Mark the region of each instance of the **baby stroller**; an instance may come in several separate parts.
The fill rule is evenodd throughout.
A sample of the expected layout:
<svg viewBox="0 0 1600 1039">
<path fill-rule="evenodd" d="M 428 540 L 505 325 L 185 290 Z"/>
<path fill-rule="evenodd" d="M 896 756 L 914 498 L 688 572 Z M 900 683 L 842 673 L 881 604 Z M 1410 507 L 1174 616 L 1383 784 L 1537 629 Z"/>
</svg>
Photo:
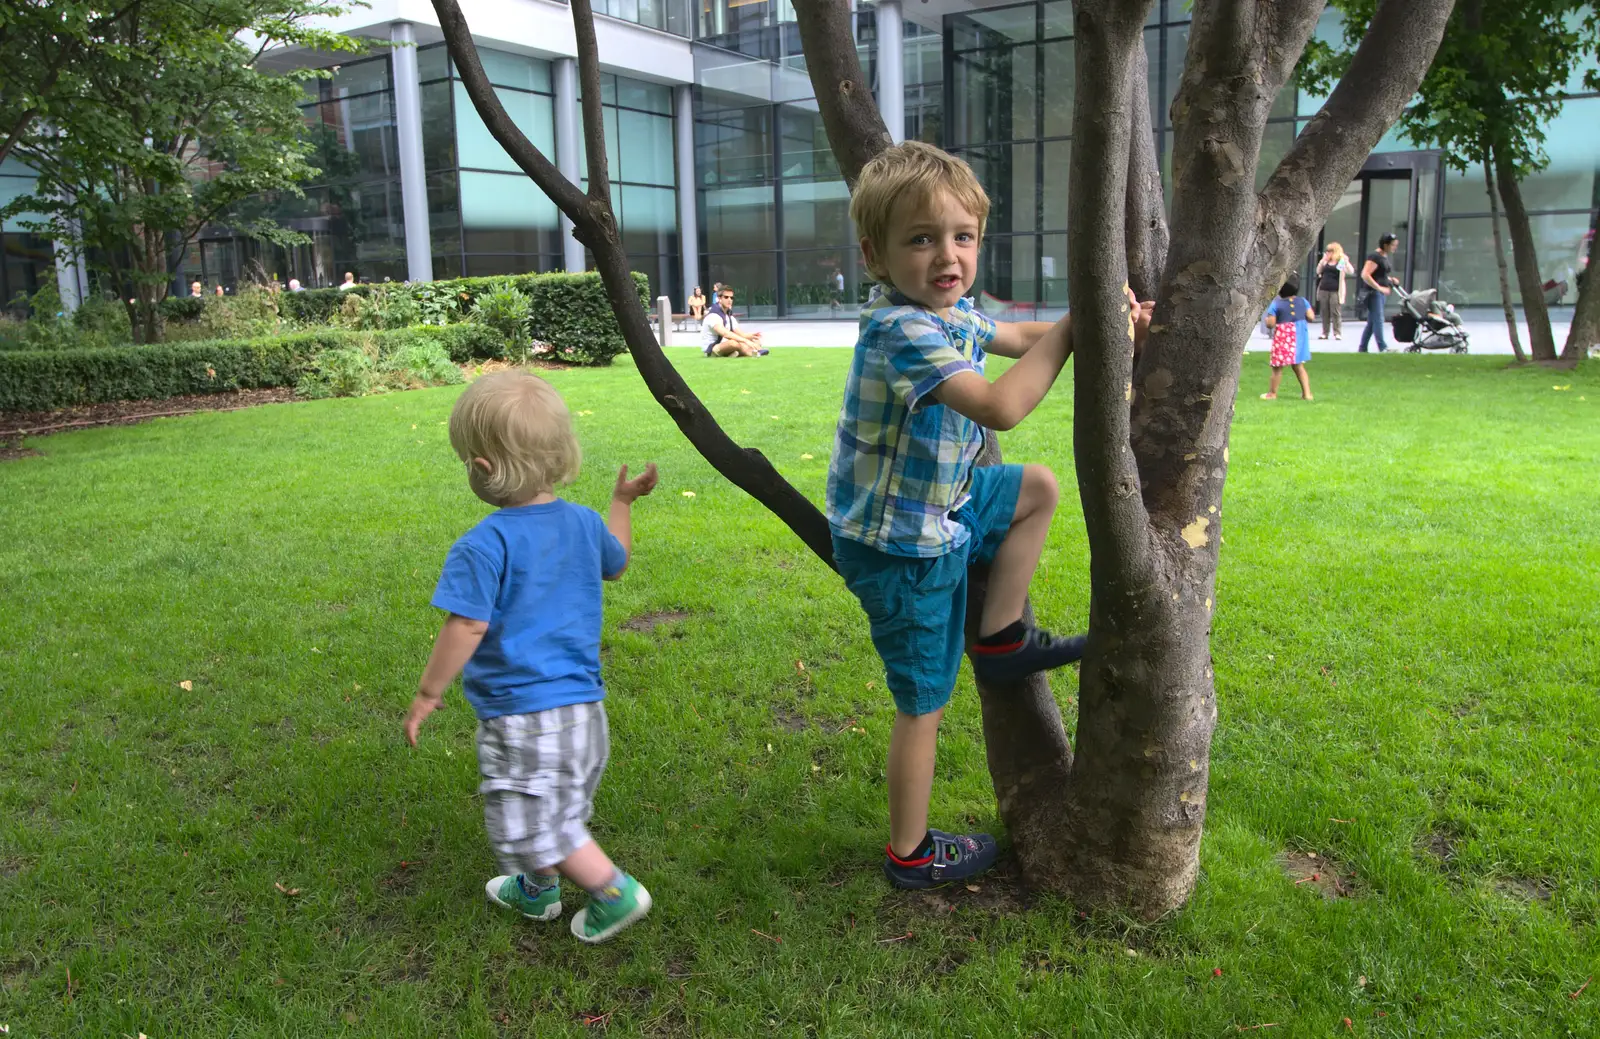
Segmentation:
<svg viewBox="0 0 1600 1039">
<path fill-rule="evenodd" d="M 1435 288 L 1409 293 L 1396 284 L 1393 291 L 1400 301 L 1400 308 L 1393 320 L 1394 337 L 1398 341 L 1407 344 L 1407 352 L 1447 349 L 1454 353 L 1468 353 L 1469 335 L 1453 305 L 1437 301 Z"/>
</svg>

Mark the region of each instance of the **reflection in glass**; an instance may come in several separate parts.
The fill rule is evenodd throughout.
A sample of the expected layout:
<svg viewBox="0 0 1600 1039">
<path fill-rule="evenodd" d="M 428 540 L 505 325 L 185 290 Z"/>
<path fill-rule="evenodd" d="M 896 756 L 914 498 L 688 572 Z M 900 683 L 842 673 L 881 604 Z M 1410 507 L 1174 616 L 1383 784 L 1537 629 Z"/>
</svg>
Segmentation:
<svg viewBox="0 0 1600 1039">
<path fill-rule="evenodd" d="M 483 123 L 461 83 L 455 82 L 456 135 L 460 162 L 462 168 L 521 172 L 519 168 L 493 137 Z M 532 143 L 548 156 L 554 155 L 553 97 L 497 88 L 496 94 L 511 119 Z"/>
<path fill-rule="evenodd" d="M 735 312 L 738 317 L 769 318 L 777 315 L 777 300 L 776 254 L 771 252 L 737 254 L 719 254 L 707 256 L 704 261 L 708 282 L 732 285 L 736 293 Z"/>
</svg>

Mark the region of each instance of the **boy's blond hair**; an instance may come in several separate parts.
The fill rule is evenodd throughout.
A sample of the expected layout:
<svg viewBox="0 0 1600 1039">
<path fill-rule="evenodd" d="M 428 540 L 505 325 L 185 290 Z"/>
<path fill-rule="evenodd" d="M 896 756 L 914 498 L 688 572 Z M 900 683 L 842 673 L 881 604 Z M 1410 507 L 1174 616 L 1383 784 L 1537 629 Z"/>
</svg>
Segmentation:
<svg viewBox="0 0 1600 1039">
<path fill-rule="evenodd" d="M 890 275 L 882 263 L 892 211 L 902 198 L 914 205 L 927 205 L 940 189 L 950 192 L 959 203 L 977 218 L 981 238 L 991 203 L 970 166 L 964 161 L 934 146 L 913 139 L 882 151 L 863 167 L 851 200 L 850 215 L 860 237 L 872 241 L 874 258 L 866 262 L 867 270 L 877 281 L 887 283 Z"/>
<path fill-rule="evenodd" d="M 480 377 L 458 398 L 448 422 L 451 445 L 468 468 L 470 486 L 480 500 L 501 507 L 523 503 L 575 479 L 582 459 L 567 407 L 558 392 L 547 381 L 524 372 L 508 371 Z M 480 457 L 490 464 L 487 472 L 472 460 Z"/>
</svg>

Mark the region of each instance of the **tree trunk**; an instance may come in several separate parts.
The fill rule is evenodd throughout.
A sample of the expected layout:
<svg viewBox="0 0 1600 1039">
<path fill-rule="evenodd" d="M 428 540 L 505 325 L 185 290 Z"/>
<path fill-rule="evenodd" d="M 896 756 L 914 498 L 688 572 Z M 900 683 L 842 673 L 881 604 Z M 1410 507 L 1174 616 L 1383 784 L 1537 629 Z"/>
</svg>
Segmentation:
<svg viewBox="0 0 1600 1039">
<path fill-rule="evenodd" d="M 1512 347 L 1518 363 L 1525 364 L 1528 359 L 1523 348 L 1514 312 L 1508 277 L 1508 272 L 1503 239 L 1500 227 L 1500 213 L 1492 169 L 1492 160 L 1489 149 L 1485 147 L 1482 160 L 1490 208 L 1493 245 L 1497 265 L 1502 305 Z"/>
<path fill-rule="evenodd" d="M 1136 51 L 1129 90 L 1131 122 L 1129 144 L 1130 149 L 1125 208 L 1127 262 L 1130 287 L 1141 301 L 1154 299 L 1161 273 L 1165 265 L 1168 241 L 1165 205 L 1149 110 L 1144 100 L 1148 95 L 1148 57 L 1142 46 Z"/>
<path fill-rule="evenodd" d="M 1495 166 L 1495 178 L 1503 204 L 1512 243 L 1513 257 L 1529 335 L 1532 358 L 1535 362 L 1556 360 L 1555 346 L 1539 270 L 1536 248 L 1529 219 L 1522 198 L 1517 168 L 1497 143 L 1492 149 Z"/>
<path fill-rule="evenodd" d="M 1595 243 L 1591 239 L 1587 265 L 1578 277 L 1578 294 L 1569 333 L 1562 354 L 1562 360 L 1576 362 L 1586 359 L 1591 351 L 1600 345 L 1600 265 L 1597 261 Z"/>
</svg>

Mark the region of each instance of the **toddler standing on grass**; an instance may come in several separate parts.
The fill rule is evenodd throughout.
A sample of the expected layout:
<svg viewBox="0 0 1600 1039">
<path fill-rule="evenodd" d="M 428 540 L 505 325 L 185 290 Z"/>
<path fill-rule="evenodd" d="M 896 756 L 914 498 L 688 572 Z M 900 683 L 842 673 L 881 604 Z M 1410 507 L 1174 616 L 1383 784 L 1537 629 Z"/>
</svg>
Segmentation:
<svg viewBox="0 0 1600 1039">
<path fill-rule="evenodd" d="M 616 481 L 608 517 L 556 497 L 553 489 L 577 477 L 581 457 L 567 408 L 552 385 L 527 373 L 507 372 L 481 377 L 460 396 L 450 416 L 449 437 L 477 497 L 499 508 L 452 545 L 431 603 L 448 613 L 404 725 L 412 746 L 425 719 L 442 704 L 444 690 L 464 669 L 463 690 L 478 717 L 477 747 L 487 830 L 503 874 L 486 883 L 488 901 L 536 920 L 555 920 L 562 910 L 558 878 L 564 876 L 589 892 L 589 903 L 572 919 L 571 932 L 585 943 L 603 942 L 650 912 L 651 896 L 639 882 L 617 868 L 586 830 L 597 787 L 610 751 L 599 661 L 602 580 L 616 580 L 626 568 L 631 550 L 630 506 L 657 486 L 655 464 L 631 480 L 624 465 Z"/>
<path fill-rule="evenodd" d="M 896 707 L 887 765 L 890 834 L 883 869 L 891 885 L 923 889 L 983 872 L 996 861 L 996 842 L 987 834 L 957 835 L 927 827 L 939 720 L 953 690 L 963 652 L 969 563 L 986 562 L 992 567 L 971 661 L 978 679 L 1001 683 L 1073 662 L 1082 655 L 1084 637 L 1059 638 L 1022 621 L 1027 593 L 1060 495 L 1055 477 L 1044 465 L 973 466 L 987 428 L 1008 431 L 1039 406 L 1071 353 L 1069 321 L 998 324 L 975 310 L 965 295 L 973 283 L 989 201 L 968 164 L 930 145 L 910 140 L 881 153 L 863 168 L 850 206 L 867 269 L 882 289 L 862 313 L 828 477 L 827 508 L 837 568 L 865 611 Z M 988 353 L 1021 359 L 992 383 L 982 374 Z M 1142 329 L 1148 325 L 1148 311 L 1134 309 Z"/>
</svg>

